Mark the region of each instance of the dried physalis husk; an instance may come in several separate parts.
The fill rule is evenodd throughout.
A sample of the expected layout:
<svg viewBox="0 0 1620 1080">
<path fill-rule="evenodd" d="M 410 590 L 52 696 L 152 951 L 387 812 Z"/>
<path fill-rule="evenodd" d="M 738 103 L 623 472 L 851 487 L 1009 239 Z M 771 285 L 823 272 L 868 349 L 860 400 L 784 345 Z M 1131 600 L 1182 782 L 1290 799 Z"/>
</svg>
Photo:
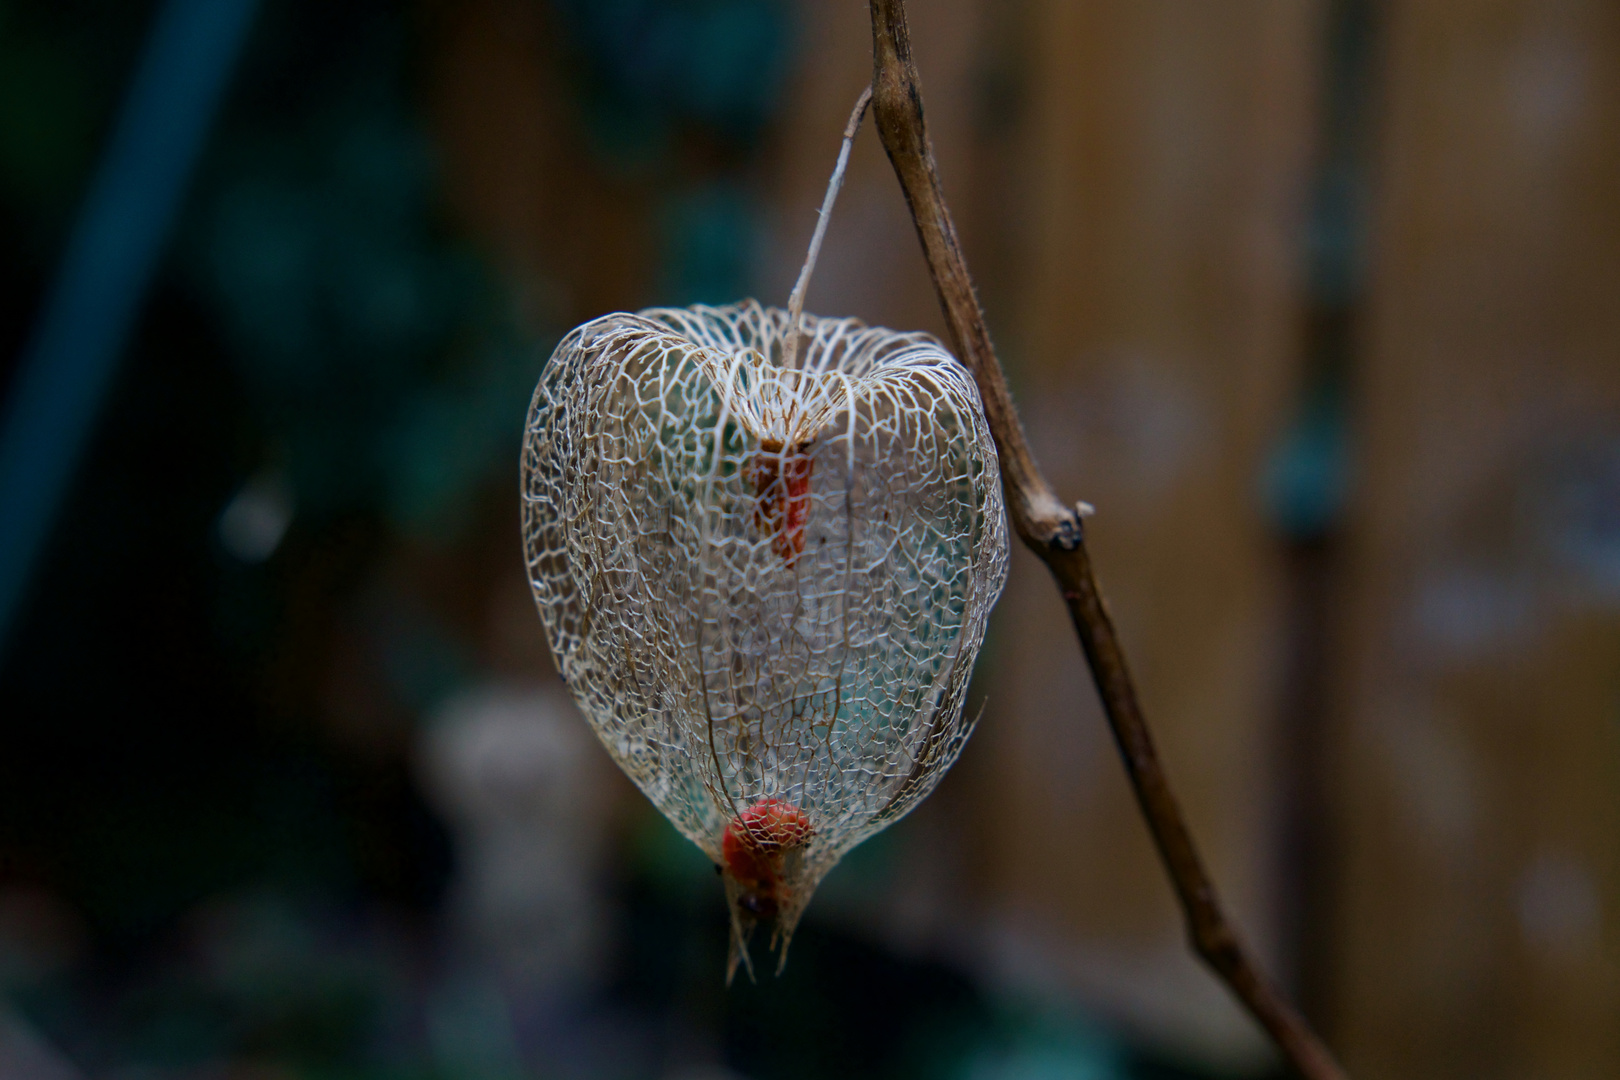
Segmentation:
<svg viewBox="0 0 1620 1080">
<path fill-rule="evenodd" d="M 537 387 L 527 424 L 524 457 L 524 530 L 530 579 L 557 663 L 573 695 L 614 759 L 669 819 L 722 869 L 734 927 L 729 975 L 748 961 L 747 942 L 757 923 L 769 920 L 782 955 L 812 890 L 844 853 L 906 813 L 940 780 L 972 730 L 962 702 L 989 612 L 1006 579 L 1008 544 L 996 453 L 971 375 L 931 337 L 806 316 L 791 350 L 788 313 L 748 303 L 610 315 L 577 328 L 558 346 Z"/>
</svg>

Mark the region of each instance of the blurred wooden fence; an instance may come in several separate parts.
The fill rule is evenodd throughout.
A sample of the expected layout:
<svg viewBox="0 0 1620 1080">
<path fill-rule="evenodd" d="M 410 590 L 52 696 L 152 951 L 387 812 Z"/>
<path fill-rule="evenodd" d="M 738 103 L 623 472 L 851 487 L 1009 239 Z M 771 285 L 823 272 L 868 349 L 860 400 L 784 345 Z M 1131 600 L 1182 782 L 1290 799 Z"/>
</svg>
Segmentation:
<svg viewBox="0 0 1620 1080">
<path fill-rule="evenodd" d="M 1341 722 L 1333 749 L 1345 844 L 1337 925 L 1335 1032 L 1352 1067 L 1373 1077 L 1620 1077 L 1620 137 L 1620 9 L 1599 0 L 1500 0 L 1470 4 L 1412 0 L 1387 5 L 1369 305 L 1360 355 L 1360 474 L 1342 608 Z"/>
<path fill-rule="evenodd" d="M 1303 924 L 1281 918 L 1296 867 L 1278 858 L 1289 759 L 1281 751 L 1290 631 L 1286 550 L 1262 510 L 1261 471 L 1298 406 L 1305 371 L 1309 200 L 1321 145 L 1328 0 L 945 0 L 913 4 L 914 35 L 944 180 L 1038 453 L 1061 490 L 1097 505 L 1093 544 L 1169 767 L 1229 902 L 1264 953 L 1287 971 L 1301 943 L 1278 940 L 1279 926 L 1316 927 L 1315 1017 L 1357 1077 L 1620 1077 L 1620 20 L 1603 0 L 1385 0 L 1376 10 L 1362 299 L 1349 369 L 1354 480 L 1331 586 L 1320 772 L 1304 781 L 1325 793 L 1328 891 Z M 1058 600 L 1037 564 L 1020 555 L 971 699 L 990 703 L 957 774 L 897 834 L 893 888 L 863 916 L 907 946 L 949 952 L 1005 987 L 1068 992 L 1187 1055 L 1241 1067 L 1263 1059 L 1263 1043 L 1185 950 L 1176 910 L 1125 786 Z M 696 151 L 671 175 L 625 175 L 595 164 L 569 101 L 555 22 L 530 0 L 431 6 L 435 50 L 429 87 L 454 205 L 550 317 L 566 322 L 654 301 L 660 192 L 719 167 Z M 869 73 L 864 3 L 804 1 L 797 6 L 798 61 L 778 121 L 742 175 L 765 223 L 754 280 L 763 300 L 785 299 L 850 105 Z M 903 204 L 871 133 L 860 143 L 810 300 L 811 309 L 926 330 L 941 325 Z M 526 632 L 516 576 L 501 579 L 495 653 Z"/>
</svg>

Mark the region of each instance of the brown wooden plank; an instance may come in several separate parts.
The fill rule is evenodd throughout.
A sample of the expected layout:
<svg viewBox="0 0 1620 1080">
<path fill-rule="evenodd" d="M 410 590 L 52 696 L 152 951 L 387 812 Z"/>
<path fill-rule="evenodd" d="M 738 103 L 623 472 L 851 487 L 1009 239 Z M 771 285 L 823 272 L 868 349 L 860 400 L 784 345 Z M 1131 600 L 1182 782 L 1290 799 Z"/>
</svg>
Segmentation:
<svg viewBox="0 0 1620 1080">
<path fill-rule="evenodd" d="M 1027 5 L 1024 109 L 1000 219 L 1017 244 L 1001 293 L 1016 300 L 1001 343 L 1038 456 L 1060 490 L 1097 505 L 1090 532 L 1100 575 L 1124 634 L 1169 771 L 1231 906 L 1264 952 L 1269 944 L 1273 797 L 1270 753 L 1280 612 L 1275 548 L 1261 519 L 1256 477 L 1291 393 L 1296 360 L 1300 207 L 1310 141 L 1318 7 L 1301 3 L 1050 2 Z M 1255 1031 L 1187 950 L 1171 893 L 1127 789 L 1058 599 L 1038 565 L 1020 553 L 996 626 L 990 696 L 975 775 L 983 807 L 981 846 L 994 953 L 1009 979 L 1069 986 L 1154 1037 L 1202 1057 L 1240 1065 L 1263 1053 Z"/>
<path fill-rule="evenodd" d="M 1337 1034 L 1352 1075 L 1398 1078 L 1612 1077 L 1620 1074 L 1620 635 L 1620 355 L 1620 9 L 1597 0 L 1453 2 L 1409 0 L 1388 5 L 1386 107 L 1361 403 L 1362 465 L 1347 591 L 1348 659 L 1338 792 L 1346 807 Z"/>
</svg>

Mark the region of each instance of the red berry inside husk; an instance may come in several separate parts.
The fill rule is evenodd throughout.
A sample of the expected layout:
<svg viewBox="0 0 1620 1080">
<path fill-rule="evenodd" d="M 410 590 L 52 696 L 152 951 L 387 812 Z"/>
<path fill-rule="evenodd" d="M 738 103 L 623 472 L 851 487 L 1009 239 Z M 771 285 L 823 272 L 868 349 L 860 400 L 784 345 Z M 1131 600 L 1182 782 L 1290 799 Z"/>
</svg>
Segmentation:
<svg viewBox="0 0 1620 1080">
<path fill-rule="evenodd" d="M 792 447 L 785 454 L 782 444 L 766 441 L 754 458 L 751 472 L 757 498 L 754 511 L 754 527 L 771 536 L 772 550 L 790 567 L 803 551 L 810 506 L 810 482 L 814 463 L 811 457 L 801 452 L 802 447 Z"/>
<path fill-rule="evenodd" d="M 814 832 L 807 815 L 797 806 L 779 799 L 767 798 L 752 804 L 727 826 L 722 838 L 722 856 L 727 870 L 743 890 L 743 903 L 751 912 L 762 917 L 774 915 L 779 905 L 783 859 L 786 854 L 808 843 Z"/>
</svg>

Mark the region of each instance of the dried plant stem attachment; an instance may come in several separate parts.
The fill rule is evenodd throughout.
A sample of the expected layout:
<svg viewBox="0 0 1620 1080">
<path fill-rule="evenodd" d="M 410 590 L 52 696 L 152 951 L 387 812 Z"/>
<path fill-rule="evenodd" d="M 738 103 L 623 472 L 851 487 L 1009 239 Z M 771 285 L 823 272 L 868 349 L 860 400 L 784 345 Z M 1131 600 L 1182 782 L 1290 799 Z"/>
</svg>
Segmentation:
<svg viewBox="0 0 1620 1080">
<path fill-rule="evenodd" d="M 1291 1066 L 1309 1080 L 1344 1080 L 1345 1075 L 1307 1023 L 1264 976 L 1225 913 L 1160 762 L 1116 632 L 1097 583 L 1084 540 L 1081 511 L 1056 497 L 1029 449 L 989 335 L 941 187 L 926 130 L 920 86 L 910 48 L 904 0 L 869 0 L 874 45 L 873 118 L 909 205 L 948 327 L 949 345 L 973 374 L 998 451 L 1009 517 L 1024 544 L 1047 564 L 1066 602 L 1138 802 L 1180 900 L 1193 947 L 1267 1031 Z"/>
<path fill-rule="evenodd" d="M 869 85 L 860 95 L 846 125 L 839 155 L 824 198 L 805 260 L 789 298 L 789 330 L 784 367 L 792 369 L 798 366 L 799 341 L 804 302 L 835 202 L 842 186 L 853 142 L 872 98 L 872 90 Z"/>
</svg>

